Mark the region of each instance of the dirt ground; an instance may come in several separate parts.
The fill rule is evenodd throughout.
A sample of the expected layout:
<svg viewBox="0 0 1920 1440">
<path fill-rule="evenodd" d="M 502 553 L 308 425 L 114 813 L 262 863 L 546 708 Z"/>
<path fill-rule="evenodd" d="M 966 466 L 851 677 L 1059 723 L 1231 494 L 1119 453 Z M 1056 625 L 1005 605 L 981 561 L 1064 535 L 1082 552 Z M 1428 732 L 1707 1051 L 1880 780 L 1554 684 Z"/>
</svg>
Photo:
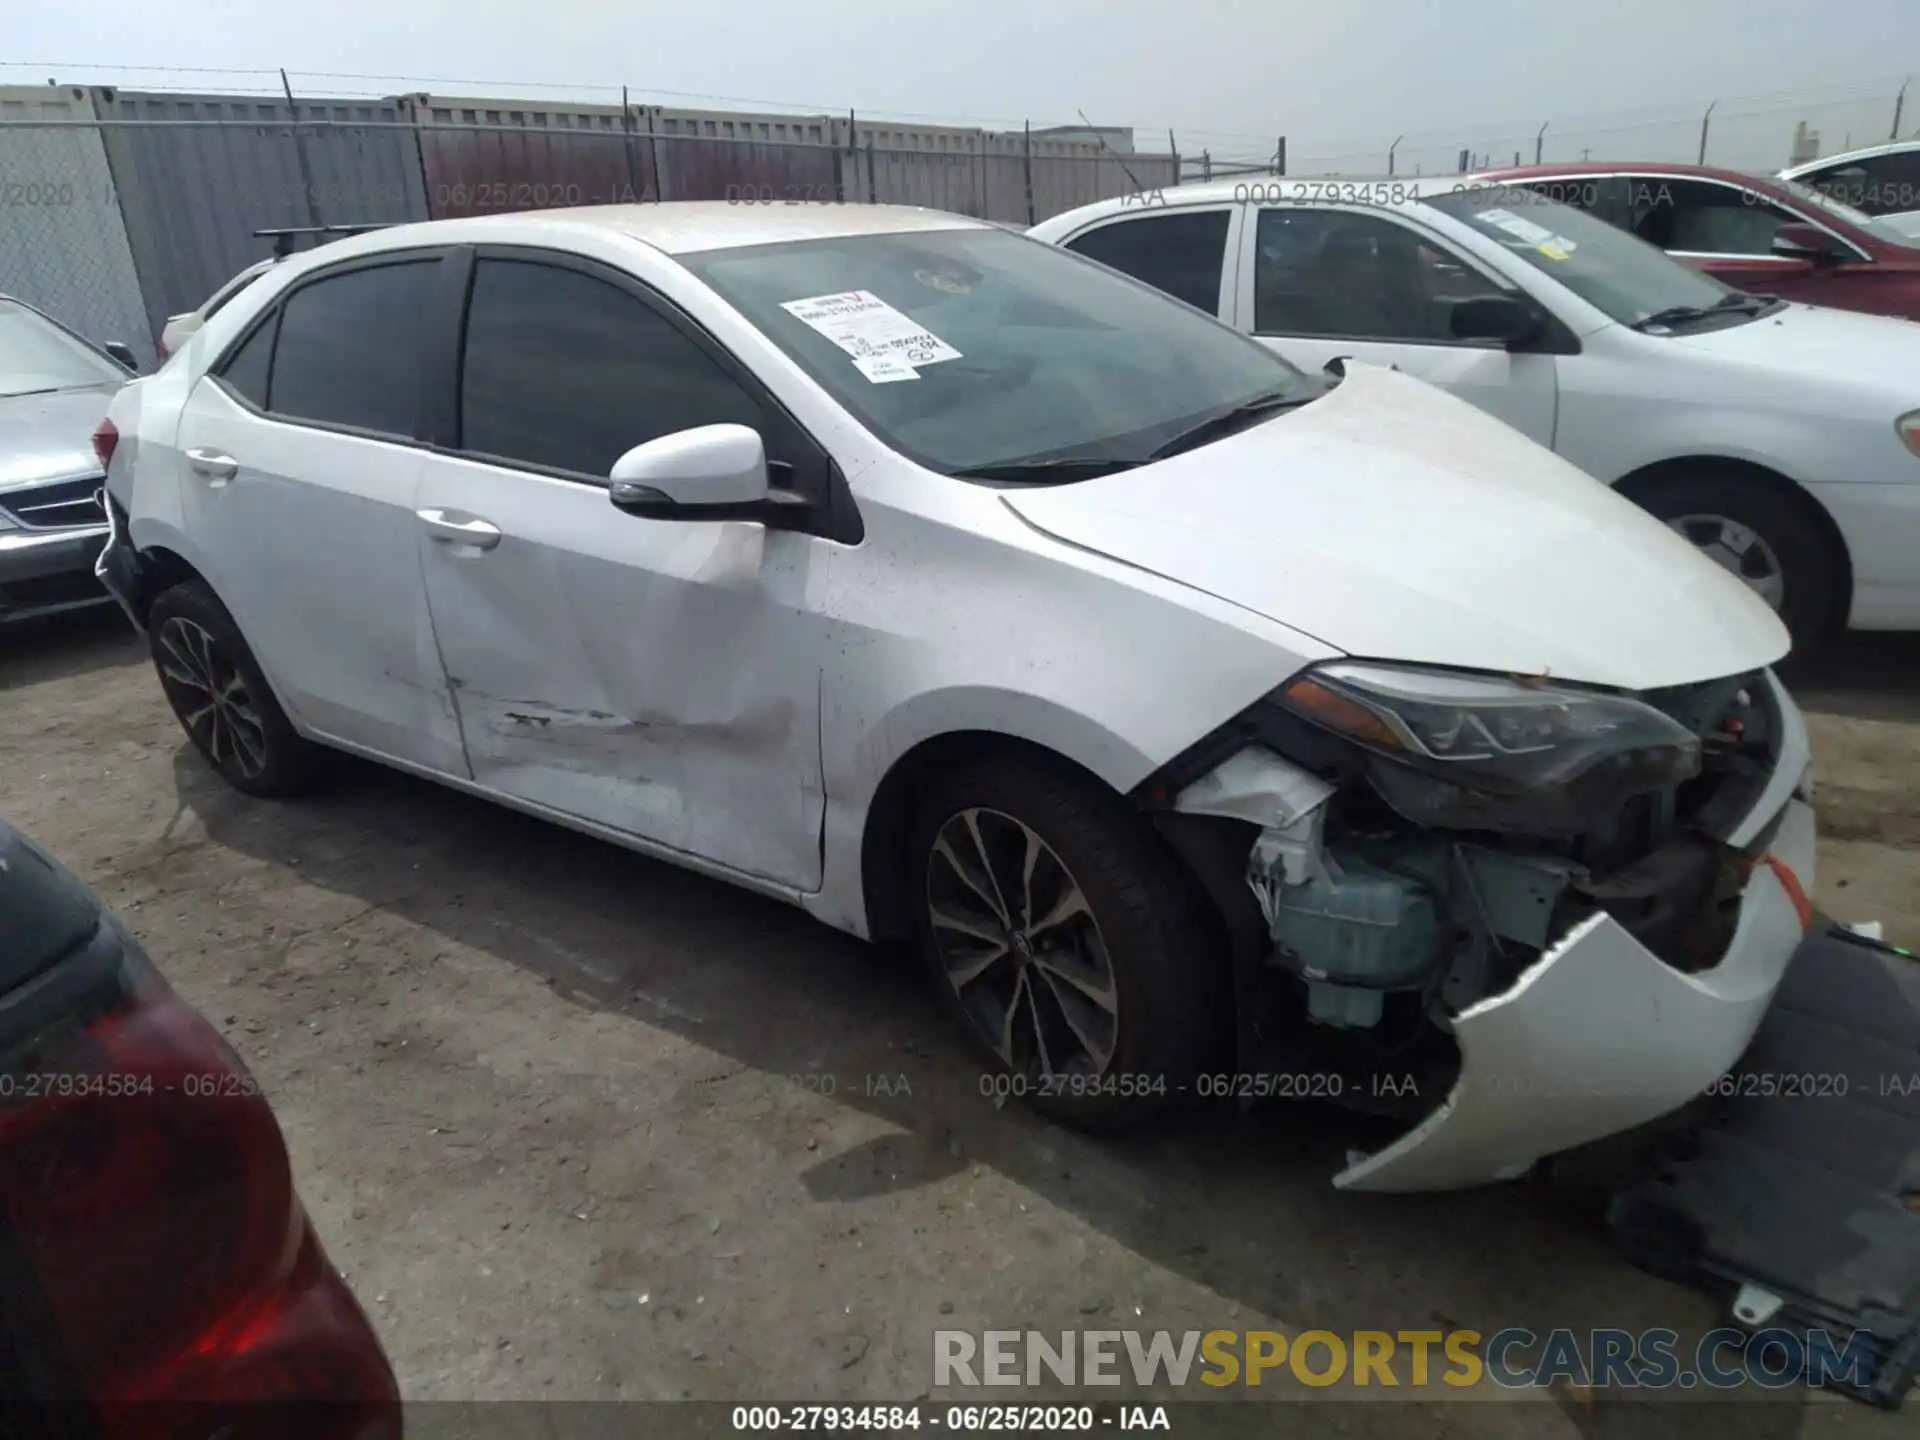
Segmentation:
<svg viewBox="0 0 1920 1440">
<path fill-rule="evenodd" d="M 1177 1132 L 1095 1143 L 982 1097 L 978 1075 L 908 973 L 791 910 L 417 780 L 355 762 L 317 799 L 266 805 L 231 793 L 200 764 L 166 709 L 140 644 L 115 613 L 95 612 L 0 634 L 0 812 L 60 854 L 122 914 L 181 991 L 227 1033 L 272 1094 L 316 1226 L 377 1324 L 409 1400 L 673 1399 L 903 1402 L 929 1396 L 934 1328 L 1383 1329 L 1714 1325 L 1711 1302 L 1627 1267 L 1595 1221 L 1521 1187 L 1428 1197 L 1341 1196 L 1327 1182 L 1356 1136 L 1350 1118 L 1298 1108 L 1201 1117 Z M 1818 900 L 1839 919 L 1885 921 L 1889 938 L 1920 948 L 1920 638 L 1852 643 L 1800 689 L 1815 733 L 1823 837 Z M 1245 1433 L 1567 1437 L 1654 1434 L 1640 1407 L 1496 1395 L 1492 1401 L 1296 1404 Z M 1911 1419 L 1795 1392 L 1758 1422 L 1695 1405 L 1672 1434 L 1910 1434 Z"/>
</svg>

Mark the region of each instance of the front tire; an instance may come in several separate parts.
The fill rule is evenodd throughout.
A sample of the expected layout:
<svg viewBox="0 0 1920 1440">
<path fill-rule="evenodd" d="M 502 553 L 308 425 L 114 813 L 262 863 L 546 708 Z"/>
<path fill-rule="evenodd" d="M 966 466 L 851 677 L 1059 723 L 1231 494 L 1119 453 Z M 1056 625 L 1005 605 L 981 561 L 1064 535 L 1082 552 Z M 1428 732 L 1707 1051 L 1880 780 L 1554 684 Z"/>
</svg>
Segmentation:
<svg viewBox="0 0 1920 1440">
<path fill-rule="evenodd" d="M 1026 759 L 985 759 L 941 776 L 922 800 L 909 836 L 909 882 L 918 946 L 943 1009 L 957 1021 L 990 1069 L 986 1089 L 1025 1099 L 1045 1114 L 1080 1128 L 1105 1131 L 1133 1123 L 1190 1092 L 1194 1077 L 1219 1056 L 1230 1018 L 1223 937 L 1195 884 L 1124 801 L 1089 778 Z"/>
<path fill-rule="evenodd" d="M 1802 657 L 1828 639 L 1840 623 L 1841 579 L 1845 563 L 1806 506 L 1763 480 L 1707 473 L 1684 475 L 1652 483 L 1630 497 L 1695 545 L 1703 555 L 1735 574 L 1779 614 L 1793 637 L 1793 654 Z"/>
<path fill-rule="evenodd" d="M 308 789 L 318 774 L 322 752 L 293 729 L 228 611 L 204 582 L 192 579 L 171 587 L 155 599 L 148 618 L 149 645 L 164 693 L 192 743 L 222 779 L 245 794 L 269 798 L 289 796 Z"/>
</svg>

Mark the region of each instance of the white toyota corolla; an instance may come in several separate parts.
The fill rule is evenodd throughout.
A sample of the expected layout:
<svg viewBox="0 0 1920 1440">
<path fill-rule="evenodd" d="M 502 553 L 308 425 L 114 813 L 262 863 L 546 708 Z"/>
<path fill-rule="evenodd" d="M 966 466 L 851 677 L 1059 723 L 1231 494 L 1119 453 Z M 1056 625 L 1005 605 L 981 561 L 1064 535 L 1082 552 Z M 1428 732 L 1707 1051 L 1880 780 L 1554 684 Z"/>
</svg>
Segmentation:
<svg viewBox="0 0 1920 1440">
<path fill-rule="evenodd" d="M 327 748 L 370 757 L 790 901 L 851 935 L 913 942 L 947 1005 L 1013 1090 L 1072 1122 L 1101 1125 L 1180 1099 L 1279 1094 L 1398 1106 L 1409 1132 L 1337 1177 L 1348 1187 L 1404 1190 L 1475 1184 L 1675 1109 L 1730 1067 L 1750 1039 L 1808 922 L 1814 842 L 1803 722 L 1771 671 L 1789 637 L 1767 604 L 1659 522 L 1515 431 L 1419 381 L 1361 364 L 1335 385 L 1144 285 L 993 225 L 911 208 L 692 205 L 553 212 L 412 225 L 344 241 L 273 268 L 206 323 L 169 367 L 121 392 L 102 431 L 113 532 L 100 572 L 150 640 L 162 687 L 200 753 L 235 788 L 266 797 L 299 790 Z"/>
</svg>

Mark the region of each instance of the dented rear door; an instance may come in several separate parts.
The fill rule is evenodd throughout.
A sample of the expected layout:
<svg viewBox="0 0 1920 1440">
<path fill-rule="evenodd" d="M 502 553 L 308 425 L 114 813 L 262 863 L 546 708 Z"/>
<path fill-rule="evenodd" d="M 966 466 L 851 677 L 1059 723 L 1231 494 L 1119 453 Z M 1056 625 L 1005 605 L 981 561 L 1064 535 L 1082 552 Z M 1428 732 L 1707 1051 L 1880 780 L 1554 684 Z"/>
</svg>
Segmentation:
<svg viewBox="0 0 1920 1440">
<path fill-rule="evenodd" d="M 604 477 L 619 452 L 662 434 L 709 422 L 753 423 L 752 400 L 635 293 L 584 267 L 489 258 L 483 250 L 474 273 L 461 374 L 460 443 L 428 455 L 415 500 L 419 552 L 432 619 L 474 780 L 501 793 L 804 891 L 820 885 L 819 674 L 806 586 L 817 539 L 745 522 L 682 522 L 635 518 L 612 507 Z"/>
</svg>

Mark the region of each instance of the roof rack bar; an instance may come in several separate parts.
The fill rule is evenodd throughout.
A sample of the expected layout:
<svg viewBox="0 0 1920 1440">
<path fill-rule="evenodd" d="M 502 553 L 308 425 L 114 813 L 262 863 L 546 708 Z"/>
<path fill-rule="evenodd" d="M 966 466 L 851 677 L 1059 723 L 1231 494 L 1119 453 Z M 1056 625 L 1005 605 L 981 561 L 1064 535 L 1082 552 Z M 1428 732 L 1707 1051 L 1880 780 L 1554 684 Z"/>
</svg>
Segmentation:
<svg viewBox="0 0 1920 1440">
<path fill-rule="evenodd" d="M 252 232 L 256 238 L 268 238 L 274 241 L 273 252 L 275 258 L 284 258 L 292 253 L 295 241 L 300 237 L 333 237 L 371 232 L 407 222 L 397 221 L 294 227 L 274 227 L 257 229 Z"/>
</svg>

